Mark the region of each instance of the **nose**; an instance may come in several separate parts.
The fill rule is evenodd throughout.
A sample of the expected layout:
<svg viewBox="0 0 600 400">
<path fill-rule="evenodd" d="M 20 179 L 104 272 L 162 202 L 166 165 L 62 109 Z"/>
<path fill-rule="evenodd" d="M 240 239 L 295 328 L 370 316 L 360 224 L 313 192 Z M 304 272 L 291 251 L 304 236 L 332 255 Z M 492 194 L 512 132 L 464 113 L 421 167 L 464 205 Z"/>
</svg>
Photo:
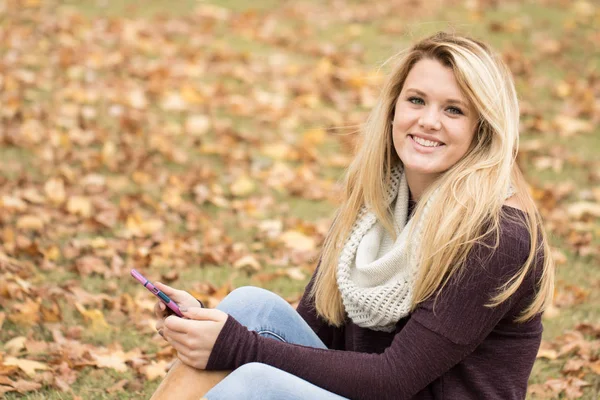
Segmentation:
<svg viewBox="0 0 600 400">
<path fill-rule="evenodd" d="M 441 129 L 441 124 L 439 116 L 437 110 L 434 109 L 434 107 L 429 107 L 423 110 L 423 113 L 419 119 L 418 122 L 421 127 L 428 130 L 437 130 Z"/>
</svg>

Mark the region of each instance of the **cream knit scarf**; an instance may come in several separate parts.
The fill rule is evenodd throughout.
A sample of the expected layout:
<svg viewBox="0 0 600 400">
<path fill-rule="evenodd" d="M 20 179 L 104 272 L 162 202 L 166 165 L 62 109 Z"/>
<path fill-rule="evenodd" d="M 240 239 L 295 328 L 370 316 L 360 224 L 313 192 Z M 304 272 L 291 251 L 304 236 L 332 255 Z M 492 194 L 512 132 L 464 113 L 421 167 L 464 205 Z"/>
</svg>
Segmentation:
<svg viewBox="0 0 600 400">
<path fill-rule="evenodd" d="M 352 228 L 341 253 L 337 271 L 337 281 L 346 311 L 353 322 L 359 326 L 373 330 L 390 332 L 394 330 L 397 321 L 409 314 L 412 296 L 417 270 L 417 252 L 419 248 L 423 221 L 427 214 L 433 195 L 426 206 L 422 218 L 418 221 L 412 219 L 407 223 L 408 216 L 409 190 L 401 165 L 397 164 L 391 171 L 391 180 L 387 193 L 386 204 L 393 207 L 393 212 L 397 237 L 395 243 L 380 222 L 378 224 L 375 214 L 367 210 L 366 206 L 362 207 Z M 417 224 L 413 235 L 409 241 L 408 234 L 413 223 Z"/>
<path fill-rule="evenodd" d="M 417 221 L 413 218 L 407 223 L 408 215 L 409 191 L 405 175 L 400 164 L 392 168 L 391 180 L 386 197 L 386 204 L 393 209 L 394 224 L 398 238 L 394 242 L 381 223 L 377 222 L 375 214 L 367 210 L 366 206 L 362 207 L 341 252 L 337 272 L 337 281 L 345 309 L 348 315 L 356 325 L 378 331 L 392 332 L 399 320 L 409 314 L 418 267 L 418 256 L 422 235 L 423 222 L 427 217 L 430 208 L 437 196 L 437 191 L 431 196 L 425 206 L 421 218 Z M 506 198 L 510 197 L 515 192 L 510 186 Z M 412 237 L 408 237 L 413 224 L 416 224 Z"/>
</svg>

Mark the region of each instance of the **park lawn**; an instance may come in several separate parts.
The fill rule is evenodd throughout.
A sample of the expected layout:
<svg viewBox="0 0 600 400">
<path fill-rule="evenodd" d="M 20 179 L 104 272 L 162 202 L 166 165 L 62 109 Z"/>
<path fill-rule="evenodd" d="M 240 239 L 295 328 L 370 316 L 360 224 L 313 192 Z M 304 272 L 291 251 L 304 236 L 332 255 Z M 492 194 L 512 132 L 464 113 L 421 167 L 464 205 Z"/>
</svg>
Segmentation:
<svg viewBox="0 0 600 400">
<path fill-rule="evenodd" d="M 75 243 L 97 243 L 100 236 L 109 242 L 92 249 L 108 260 L 115 254 L 122 255 L 126 265 L 141 266 L 151 279 L 164 279 L 174 268 L 177 273 L 171 285 L 199 293 L 203 282 L 210 284 L 220 296 L 236 287 L 251 285 L 266 287 L 293 302 L 299 299 L 316 261 L 298 256 L 282 264 L 284 250 L 268 241 L 258 227 L 262 221 L 283 219 L 286 227 L 317 237 L 328 225 L 335 207 L 335 191 L 343 170 L 343 162 L 328 162 L 342 154 L 349 155 L 352 141 L 347 134 L 366 118 L 370 102 L 352 104 L 354 90 L 377 95 L 376 87 L 387 67 L 382 63 L 413 40 L 439 30 L 450 29 L 480 37 L 512 56 L 512 67 L 526 70 L 515 75 L 524 111 L 522 145 L 542 143 L 519 159 L 545 216 L 551 223 L 569 204 L 588 199 L 600 189 L 599 178 L 590 168 L 599 167 L 596 154 L 600 148 L 598 127 L 568 133 L 553 121 L 569 106 L 567 93 L 575 92 L 584 74 L 600 67 L 600 54 L 582 51 L 580 43 L 588 43 L 600 15 L 597 9 L 590 18 L 584 7 L 560 2 L 502 2 L 494 9 L 477 10 L 452 1 L 453 6 L 377 14 L 358 1 L 347 1 L 347 15 L 317 0 L 299 3 L 263 0 L 250 3 L 237 0 L 220 2 L 180 1 L 172 4 L 154 0 L 139 3 L 129 2 L 73 1 L 42 6 L 40 13 L 62 16 L 65 24 L 73 24 L 75 32 L 88 30 L 94 20 L 117 24 L 138 21 L 159 31 L 169 31 L 163 48 L 132 44 L 126 56 L 149 63 L 167 56 L 174 60 L 186 57 L 199 63 L 209 58 L 224 58 L 244 66 L 237 72 L 208 69 L 182 78 L 181 87 L 192 88 L 190 112 L 160 107 L 151 100 L 139 110 L 138 133 L 126 135 L 138 168 L 129 168 L 123 160 L 110 167 L 110 151 L 101 141 L 81 142 L 71 145 L 89 156 L 74 157 L 69 166 L 79 178 L 92 172 L 108 177 L 107 201 L 122 208 L 125 199 L 138 207 L 146 219 L 154 211 L 164 225 L 164 236 L 174 243 L 158 238 L 163 254 L 155 259 L 120 246 L 123 242 L 146 248 L 145 238 L 123 236 L 130 227 L 122 218 L 112 228 L 98 229 L 72 221 L 69 227 L 39 238 L 40 247 L 61 249 L 53 269 L 39 269 L 28 279 L 34 287 L 79 285 L 88 294 L 126 295 L 137 301 L 145 295 L 131 278 L 105 279 L 99 274 L 80 274 L 67 254 Z M 559 225 L 548 231 L 553 248 L 561 255 L 557 263 L 557 297 L 561 303 L 545 320 L 544 341 L 551 344 L 582 323 L 597 324 L 600 319 L 600 270 L 599 266 L 600 222 L 586 217 L 567 235 Z M 165 193 L 178 188 L 181 201 L 195 202 L 189 181 L 207 165 L 213 173 L 211 191 L 230 200 L 228 208 L 204 203 L 199 227 L 209 227 L 212 221 L 222 232 L 221 240 L 261 260 L 258 271 L 250 266 L 235 268 L 230 259 L 219 263 L 195 260 L 190 254 L 171 264 L 168 249 L 203 234 L 201 229 L 189 231 L 190 222 L 176 216 Z M 130 368 L 125 371 L 89 366 L 77 367 L 78 377 L 68 392 L 47 386 L 23 396 L 9 392 L 4 397 L 34 399 L 114 399 L 148 398 L 160 382 Z M 119 344 L 124 352 L 141 348 L 149 359 L 165 349 L 148 324 L 142 329 L 120 313 L 104 308 L 105 327 L 80 331 L 79 341 L 97 346 Z M 43 187 L 47 180 L 65 172 L 44 159 L 45 141 L 0 147 L 0 176 L 31 186 Z M 600 394 L 600 376 L 585 369 L 566 375 L 562 372 L 572 354 L 560 357 L 538 358 L 529 383 L 542 385 L 550 379 L 583 378 L 582 399 L 596 399 Z M 209 110 L 216 119 L 229 122 L 239 141 L 231 143 L 211 129 L 196 138 L 180 132 L 187 116 Z M 313 195 L 292 183 L 272 184 L 259 169 L 281 163 L 283 173 L 305 171 L 325 193 Z M 31 327 L 6 319 L 0 332 L 0 344 L 22 335 L 42 341 L 52 341 L 51 329 L 43 324 Z M 56 110 L 52 91 L 82 72 L 73 67 L 55 71 L 56 88 L 32 88 L 28 106 L 38 102 L 49 110 Z M 338 67 L 344 84 L 339 88 L 345 109 L 342 113 L 323 94 L 311 95 L 318 87 L 311 80 L 330 78 L 327 72 Z M 213 31 L 214 40 L 194 44 L 189 19 L 192 11 L 219 16 L 229 9 L 229 18 L 215 18 L 214 26 L 198 26 Z M 104 130 L 102 140 L 120 144 L 122 126 L 106 104 L 98 104 L 98 128 Z M 144 81 L 131 70 L 119 71 L 99 69 L 95 82 L 139 86 Z M 86 326 L 90 322 L 67 301 L 59 301 L 62 328 Z M 253 187 L 238 195 L 231 188 L 244 169 L 260 171 L 240 181 Z M 290 98 L 290 91 L 279 91 L 286 78 L 307 94 L 301 102 Z M 280 148 L 300 152 L 299 156 L 283 157 L 263 149 L 265 144 L 284 145 Z M 299 106 L 297 115 L 268 107 L 271 101 Z M 261 71 L 258 66 L 278 61 L 285 58 L 283 72 Z M 99 46 L 109 54 L 124 44 L 109 39 Z M 272 36 L 256 36 L 254 31 L 267 23 L 273 23 Z M 219 87 L 221 99 L 214 99 L 202 92 L 203 86 Z M 128 390 L 106 391 L 123 379 L 129 382 Z M 572 185 L 568 193 L 550 200 L 562 185 Z M 267 98 L 263 110 L 251 108 L 260 98 Z M 20 252 L 20 258 L 39 264 L 35 256 Z M 569 86 L 569 92 L 556 93 L 561 84 Z M 194 93 L 204 99 L 193 103 Z M 583 245 L 572 237 L 588 239 Z M 51 362 L 43 354 L 36 359 Z M 24 13 L 23 25 L 31 24 Z M 551 155 L 555 163 L 543 160 Z M 533 124 L 537 118 L 546 124 Z M 148 310 L 141 310 L 150 321 Z"/>
</svg>

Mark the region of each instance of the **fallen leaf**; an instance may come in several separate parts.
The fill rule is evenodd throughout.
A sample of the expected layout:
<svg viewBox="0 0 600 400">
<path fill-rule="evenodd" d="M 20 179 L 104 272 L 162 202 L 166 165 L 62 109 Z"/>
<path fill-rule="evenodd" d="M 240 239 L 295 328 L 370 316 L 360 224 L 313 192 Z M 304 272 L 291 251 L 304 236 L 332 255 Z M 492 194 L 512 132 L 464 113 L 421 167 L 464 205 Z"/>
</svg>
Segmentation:
<svg viewBox="0 0 600 400">
<path fill-rule="evenodd" d="M 279 238 L 280 241 L 284 243 L 286 247 L 296 250 L 301 251 L 311 251 L 315 249 L 316 245 L 314 238 L 309 237 L 298 231 L 291 230 L 283 233 Z"/>
<path fill-rule="evenodd" d="M 91 202 L 88 198 L 81 196 L 73 196 L 68 199 L 67 205 L 67 209 L 69 213 L 81 216 L 82 217 L 87 218 L 91 216 L 93 211 L 93 207 Z"/>
<path fill-rule="evenodd" d="M 39 232 L 43 231 L 44 225 L 44 221 L 38 217 L 33 215 L 24 215 L 26 216 L 19 217 L 16 225 L 18 229 L 28 231 L 35 231 Z"/>
<path fill-rule="evenodd" d="M 50 369 L 46 364 L 36 361 L 19 358 L 16 358 L 11 356 L 6 358 L 3 362 L 4 365 L 12 366 L 16 366 L 28 375 L 32 377 L 36 376 L 36 370 L 48 370 Z"/>
<path fill-rule="evenodd" d="M 109 327 L 108 323 L 107 323 L 101 310 L 96 309 L 88 310 L 82 305 L 78 303 L 74 303 L 75 307 L 80 313 L 84 317 L 84 321 L 91 326 L 92 330 L 101 330 Z"/>
<path fill-rule="evenodd" d="M 150 381 L 160 378 L 164 377 L 166 375 L 170 362 L 163 360 L 157 361 L 159 362 L 152 361 L 149 365 L 143 366 L 140 370 L 146 377 Z"/>
<path fill-rule="evenodd" d="M 13 354 L 13 355 L 18 353 L 23 349 L 25 348 L 25 342 L 27 338 L 23 336 L 19 336 L 10 340 L 4 344 L 4 348 L 10 353 L 8 354 Z"/>
<path fill-rule="evenodd" d="M 230 187 L 231 193 L 235 196 L 239 197 L 243 197 L 248 195 L 255 191 L 256 186 L 253 180 L 248 177 L 249 176 L 242 175 L 233 182 Z"/>
<path fill-rule="evenodd" d="M 247 255 L 242 257 L 233 263 L 233 267 L 237 269 L 246 269 L 252 272 L 256 272 L 262 269 L 261 265 L 255 257 L 251 255 Z"/>
</svg>

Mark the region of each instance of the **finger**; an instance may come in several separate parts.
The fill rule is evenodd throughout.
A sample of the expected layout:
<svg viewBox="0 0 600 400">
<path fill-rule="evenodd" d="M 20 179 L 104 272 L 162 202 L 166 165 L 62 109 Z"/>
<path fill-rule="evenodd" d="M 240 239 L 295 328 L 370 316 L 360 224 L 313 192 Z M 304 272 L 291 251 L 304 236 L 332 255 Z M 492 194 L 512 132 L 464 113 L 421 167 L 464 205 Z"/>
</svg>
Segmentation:
<svg viewBox="0 0 600 400">
<path fill-rule="evenodd" d="M 184 308 L 181 309 L 183 316 L 191 320 L 204 321 L 209 321 L 220 322 L 227 319 L 227 314 L 220 310 L 216 309 L 210 309 L 199 307 L 190 307 L 186 309 Z"/>
<path fill-rule="evenodd" d="M 164 328 L 164 323 L 162 319 L 158 319 L 156 323 L 155 324 L 155 328 L 158 332 L 159 331 Z"/>
<path fill-rule="evenodd" d="M 188 355 L 188 356 L 192 354 L 193 350 L 193 349 L 186 345 L 187 344 L 178 340 L 177 340 L 170 336 L 168 332 L 167 331 L 164 335 L 165 340 L 179 353 Z"/>
<path fill-rule="evenodd" d="M 155 282 L 154 285 L 156 287 L 170 297 L 177 294 L 177 292 L 180 292 L 180 290 L 171 287 L 167 285 L 160 282 Z"/>
<path fill-rule="evenodd" d="M 166 307 L 162 301 L 157 301 L 154 307 L 154 313 L 157 318 L 163 318 L 165 315 L 165 311 Z"/>
<path fill-rule="evenodd" d="M 162 328 L 163 336 L 163 337 L 168 338 L 169 341 L 171 341 L 179 343 L 185 346 L 186 347 L 188 347 L 188 337 L 186 333 L 184 333 L 172 330 L 167 327 Z"/>
<path fill-rule="evenodd" d="M 182 322 L 185 319 L 172 315 L 164 319 L 164 326 L 172 331 L 174 331 L 186 334 L 190 331 L 191 331 L 191 327 L 190 326 L 186 324 L 182 324 Z"/>
<path fill-rule="evenodd" d="M 178 332 L 186 334 L 200 330 L 209 328 L 216 321 L 208 320 L 196 320 L 180 318 L 175 316 L 170 316 L 165 319 L 165 327 Z"/>
</svg>

